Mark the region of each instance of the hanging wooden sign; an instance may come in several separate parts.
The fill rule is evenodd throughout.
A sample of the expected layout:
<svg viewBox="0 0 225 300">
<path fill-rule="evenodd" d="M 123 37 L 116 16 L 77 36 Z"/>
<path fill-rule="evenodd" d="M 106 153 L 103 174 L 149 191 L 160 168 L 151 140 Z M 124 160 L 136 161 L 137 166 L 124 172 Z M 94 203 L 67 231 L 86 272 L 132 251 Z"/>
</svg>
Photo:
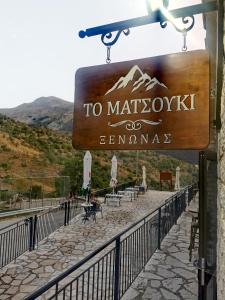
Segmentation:
<svg viewBox="0 0 225 300">
<path fill-rule="evenodd" d="M 73 138 L 73 146 L 77 149 L 112 149 L 116 150 L 167 149 L 202 149 L 208 146 L 209 138 L 209 59 L 205 50 L 154 57 L 119 63 L 82 68 L 76 72 L 75 83 L 75 92 Z"/>
</svg>

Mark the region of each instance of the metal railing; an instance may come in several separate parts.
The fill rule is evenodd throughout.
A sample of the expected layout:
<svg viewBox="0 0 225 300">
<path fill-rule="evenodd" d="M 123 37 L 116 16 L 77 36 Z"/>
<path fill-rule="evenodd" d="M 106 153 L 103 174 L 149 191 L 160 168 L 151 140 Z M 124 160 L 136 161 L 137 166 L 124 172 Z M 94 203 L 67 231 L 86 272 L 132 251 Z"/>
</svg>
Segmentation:
<svg viewBox="0 0 225 300">
<path fill-rule="evenodd" d="M 89 300 L 110 299 L 117 300 L 121 298 L 144 267 L 157 248 L 159 248 L 163 239 L 185 209 L 187 204 L 190 203 L 193 196 L 193 187 L 189 186 L 171 197 L 161 206 L 135 223 L 103 245 L 76 264 L 26 298 L 26 300 L 37 299 L 64 299 Z"/>
<path fill-rule="evenodd" d="M 78 199 L 67 201 L 56 207 L 50 209 L 46 212 L 40 214 L 36 214 L 30 217 L 23 220 L 0 229 L 0 268 L 15 260 L 26 251 L 32 251 L 37 247 L 38 243 L 57 229 L 64 225 L 65 226 L 69 224 L 69 223 L 81 210 Z"/>
<path fill-rule="evenodd" d="M 1 229 L 0 234 L 0 267 L 3 267 L 29 249 L 29 228 L 25 222 L 21 221 Z"/>
<path fill-rule="evenodd" d="M 47 212 L 36 214 L 30 217 L 23 220 L 0 229 L 0 268 L 15 260 L 26 251 L 30 251 L 34 250 L 37 246 L 39 242 L 48 236 L 53 232 L 59 228 L 64 225 L 65 226 L 69 224 L 70 220 L 74 218 L 77 214 L 81 212 L 81 209 L 78 203 L 85 200 L 81 198 L 77 198 L 74 200 L 66 201 L 54 208 L 49 209 Z M 105 188 L 97 191 L 96 196 L 103 196 L 107 193 L 110 188 Z M 129 182 L 120 185 L 119 188 L 122 189 L 126 188 L 128 186 L 134 185 L 135 182 Z"/>
</svg>

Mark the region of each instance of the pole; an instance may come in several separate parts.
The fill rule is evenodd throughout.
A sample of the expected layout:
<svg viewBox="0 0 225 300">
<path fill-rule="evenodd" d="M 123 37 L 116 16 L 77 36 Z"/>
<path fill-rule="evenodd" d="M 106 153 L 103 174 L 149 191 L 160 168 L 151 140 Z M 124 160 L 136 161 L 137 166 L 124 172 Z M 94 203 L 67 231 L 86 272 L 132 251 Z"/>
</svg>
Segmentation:
<svg viewBox="0 0 225 300">
<path fill-rule="evenodd" d="M 160 251 L 161 239 L 161 206 L 158 210 L 158 248 Z"/>
<path fill-rule="evenodd" d="M 119 300 L 120 298 L 120 265 L 120 238 L 119 236 L 116 240 L 115 257 L 115 263 L 114 284 L 114 300 Z"/>
<path fill-rule="evenodd" d="M 29 230 L 30 228 L 29 233 L 29 251 L 32 251 L 33 249 L 33 224 L 34 226 L 33 221 L 33 217 L 31 217 L 27 220 L 29 220 Z"/>
<path fill-rule="evenodd" d="M 64 226 L 68 225 L 67 224 L 67 202 L 65 202 L 64 205 Z"/>
<path fill-rule="evenodd" d="M 37 215 L 34 216 L 33 225 L 33 230 L 32 245 L 32 250 L 36 249 L 35 248 L 36 241 L 37 227 Z"/>
</svg>

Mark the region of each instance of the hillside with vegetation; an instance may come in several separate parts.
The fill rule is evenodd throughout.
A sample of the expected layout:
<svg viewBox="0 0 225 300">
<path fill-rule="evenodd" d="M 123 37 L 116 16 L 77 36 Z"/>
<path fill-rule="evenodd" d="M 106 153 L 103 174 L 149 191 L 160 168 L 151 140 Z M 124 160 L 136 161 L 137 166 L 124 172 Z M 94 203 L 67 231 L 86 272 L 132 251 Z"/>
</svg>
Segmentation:
<svg viewBox="0 0 225 300">
<path fill-rule="evenodd" d="M 60 176 L 70 176 L 70 184 L 76 192 L 80 191 L 82 185 L 83 163 L 84 151 L 77 151 L 72 148 L 71 141 L 71 137 L 67 134 L 63 134 L 52 130 L 45 127 L 28 125 L 14 120 L 0 114 L 0 172 L 1 184 L 0 189 L 9 188 L 2 184 L 3 180 L 10 182 L 10 178 L 17 178 L 17 182 L 25 182 L 26 177 L 30 179 L 32 187 L 42 185 L 50 195 L 53 190 L 53 178 Z M 153 151 L 138 151 L 138 161 L 137 158 L 137 151 L 91 151 L 92 155 L 92 187 L 95 189 L 101 189 L 109 186 L 110 177 L 111 161 L 113 154 L 117 155 L 118 163 L 118 183 L 122 183 L 134 180 L 137 173 L 137 181 L 141 184 L 142 168 L 143 164 L 146 168 L 147 174 L 147 183 L 149 188 L 159 188 L 159 172 L 163 170 L 172 171 L 175 180 L 175 170 L 178 165 L 181 169 L 181 185 L 189 184 L 196 180 L 197 172 L 195 166 L 164 155 L 159 154 Z M 23 183 L 24 187 L 27 184 Z"/>
<path fill-rule="evenodd" d="M 0 108 L 0 113 L 9 117 L 17 121 L 25 123 L 29 125 L 39 126 L 43 126 L 63 133 L 71 134 L 72 130 L 73 122 L 73 103 L 59 98 L 54 96 L 50 96 L 48 97 L 41 97 L 36 99 L 32 102 L 28 103 L 24 103 L 20 105 L 13 108 Z M 179 160 L 183 160 L 190 163 L 194 164 L 198 164 L 198 151 L 194 150 L 187 150 L 183 151 L 175 150 L 161 150 L 155 152 L 162 154 L 173 157 Z"/>
</svg>

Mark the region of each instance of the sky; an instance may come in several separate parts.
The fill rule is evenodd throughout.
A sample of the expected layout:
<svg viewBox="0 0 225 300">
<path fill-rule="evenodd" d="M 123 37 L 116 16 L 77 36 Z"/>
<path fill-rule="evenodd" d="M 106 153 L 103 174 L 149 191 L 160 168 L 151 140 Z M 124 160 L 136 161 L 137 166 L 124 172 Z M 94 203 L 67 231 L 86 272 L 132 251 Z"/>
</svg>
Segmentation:
<svg viewBox="0 0 225 300">
<path fill-rule="evenodd" d="M 100 36 L 86 38 L 82 39 L 78 37 L 78 32 L 85 29 L 114 22 L 147 15 L 145 0 L 78 0 L 0 0 L 0 108 L 10 108 L 26 102 L 31 102 L 42 96 L 55 96 L 73 102 L 74 98 L 74 81 L 75 73 L 78 68 L 106 63 L 106 48 L 101 42 Z M 183 45 L 183 38 L 170 23 L 164 30 L 157 24 L 132 28 L 129 36 L 121 36 L 117 43 L 111 48 L 111 62 L 116 62 L 180 52 Z M 187 42 L 188 50 L 204 49 L 205 30 L 203 28 L 202 16 L 195 16 L 195 26 L 187 36 Z M 170 0 L 170 9 L 200 3 L 200 0 Z"/>
</svg>

